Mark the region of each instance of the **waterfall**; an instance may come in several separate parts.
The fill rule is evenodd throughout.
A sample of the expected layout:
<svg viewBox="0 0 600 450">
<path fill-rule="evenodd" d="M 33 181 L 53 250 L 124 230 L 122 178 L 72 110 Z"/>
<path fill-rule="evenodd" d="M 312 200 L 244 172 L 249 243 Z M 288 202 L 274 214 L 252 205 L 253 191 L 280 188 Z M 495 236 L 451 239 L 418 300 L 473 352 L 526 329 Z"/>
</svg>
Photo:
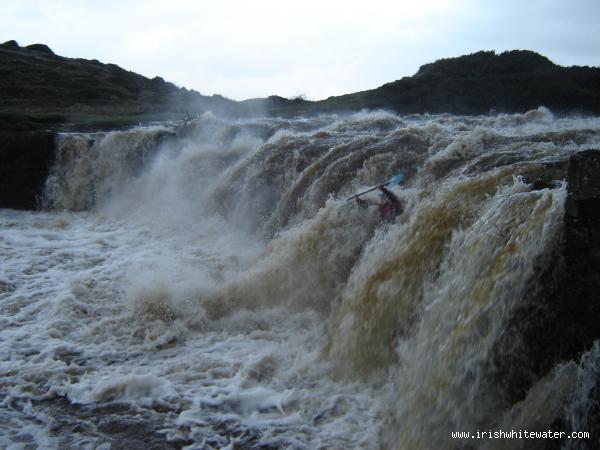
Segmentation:
<svg viewBox="0 0 600 450">
<path fill-rule="evenodd" d="M 600 146 L 600 122 L 594 118 L 561 118 L 543 108 L 524 114 L 469 117 L 449 115 L 400 116 L 385 112 L 311 118 L 227 120 L 206 116 L 182 126 L 167 125 L 116 132 L 60 135 L 55 166 L 47 181 L 44 203 L 50 211 L 83 211 L 125 224 L 140 223 L 149 230 L 165 229 L 163 236 L 183 235 L 182 250 L 205 238 L 193 255 L 211 253 L 211 273 L 194 276 L 194 265 L 154 288 L 145 276 L 130 293 L 133 313 L 172 329 L 169 340 L 192 333 L 253 328 L 243 317 L 301 317 L 294 327 L 316 329 L 318 347 L 306 350 L 320 367 L 309 379 L 361 385 L 373 393 L 376 443 L 342 438 L 342 445 L 406 449 L 468 448 L 513 448 L 503 440 L 467 441 L 451 440 L 451 432 L 549 428 L 560 423 L 585 428 L 591 405 L 584 400 L 595 384 L 590 375 L 598 372 L 598 343 L 583 360 L 562 361 L 520 377 L 510 355 L 528 351 L 516 320 L 525 308 L 532 308 L 550 270 L 564 270 L 558 258 L 563 244 L 568 159 L 579 151 Z M 402 172 L 406 182 L 394 189 L 405 210 L 391 223 L 382 223 L 375 209 L 363 209 L 345 198 Z M 304 415 L 300 400 L 282 400 L 277 405 L 282 414 Z M 285 373 L 286 389 L 293 389 L 293 377 Z M 180 423 L 188 423 L 191 412 L 180 415 Z M 167 388 L 153 378 L 151 382 L 165 392 Z M 321 409 L 309 427 L 324 416 Z M 520 395 L 508 386 L 520 384 Z M 537 440 L 529 448 L 544 448 Z"/>
</svg>

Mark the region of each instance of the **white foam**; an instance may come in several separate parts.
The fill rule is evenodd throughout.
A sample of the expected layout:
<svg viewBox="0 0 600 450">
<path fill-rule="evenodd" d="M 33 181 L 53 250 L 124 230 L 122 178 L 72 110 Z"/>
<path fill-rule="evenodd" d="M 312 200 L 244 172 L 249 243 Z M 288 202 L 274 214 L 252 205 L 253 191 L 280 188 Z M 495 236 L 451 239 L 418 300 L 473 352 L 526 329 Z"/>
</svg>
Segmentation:
<svg viewBox="0 0 600 450">
<path fill-rule="evenodd" d="M 163 399 L 169 396 L 173 392 L 169 383 L 153 375 L 126 375 L 120 376 L 111 374 L 106 377 L 101 379 L 84 378 L 82 381 L 65 387 L 65 392 L 69 399 L 74 403 L 82 403 L 124 401 L 133 401 L 138 402 L 143 405 L 147 403 L 151 405 L 153 400 Z"/>
<path fill-rule="evenodd" d="M 481 117 L 431 116 L 398 117 L 384 112 L 298 120 L 268 119 L 249 123 L 200 118 L 198 132 L 176 148 L 163 148 L 141 168 L 127 158 L 127 142 L 146 142 L 146 137 L 114 134 L 98 143 L 104 168 L 125 160 L 127 168 L 60 185 L 59 207 L 96 204 L 89 212 L 0 212 L 0 371 L 3 389 L 0 410 L 1 447 L 18 446 L 23 433 L 27 444 L 50 447 L 58 446 L 50 418 L 36 402 L 65 397 L 82 409 L 110 403 L 124 404 L 151 417 L 170 439 L 224 447 L 241 438 L 240 445 L 265 445 L 313 448 L 379 448 L 393 417 L 403 417 L 402 428 L 417 430 L 424 415 L 432 424 L 443 415 L 415 409 L 419 402 L 405 386 L 439 382 L 442 371 L 461 388 L 461 372 L 442 355 L 453 325 L 438 319 L 449 311 L 458 316 L 472 310 L 484 314 L 485 306 L 464 306 L 460 288 L 477 284 L 477 273 L 501 250 L 490 225 L 526 231 L 530 219 L 539 249 L 535 252 L 522 240 L 513 244 L 531 258 L 552 240 L 556 216 L 506 214 L 507 226 L 495 211 L 528 202 L 542 210 L 548 201 L 557 215 L 565 186 L 530 195 L 527 183 L 512 177 L 511 169 L 492 169 L 484 176 L 460 174 L 463 166 L 495 152 L 518 152 L 525 160 L 560 159 L 600 141 L 598 118 L 558 118 L 542 110 L 530 114 Z M 393 223 L 381 227 L 376 214 L 339 199 L 360 186 L 370 186 L 403 169 L 408 181 L 398 190 L 406 212 Z M 360 347 L 366 337 L 360 333 L 371 306 L 385 323 L 385 300 L 406 306 L 407 313 L 377 329 L 392 352 L 387 365 L 355 369 L 354 360 L 368 360 L 375 347 Z M 517 257 L 497 284 L 517 298 L 522 284 L 515 267 L 531 260 Z M 69 160 L 69 176 L 86 175 L 89 161 Z M 437 215 L 452 199 L 458 217 Z M 268 143 L 245 127 L 267 127 Z M 464 420 L 472 420 L 469 403 L 454 412 Z M 106 445 L 105 441 L 83 436 L 82 445 Z M 253 205 L 266 205 L 274 192 L 272 209 L 252 211 Z M 466 355 L 479 354 L 472 338 Z M 419 392 L 431 393 L 432 386 L 420 386 Z M 456 400 L 450 391 L 438 397 Z M 470 244 L 473 255 L 460 255 Z M 571 134 L 579 139 L 562 146 Z M 570 132 L 558 138 L 544 134 Z M 72 416 L 65 429 L 80 419 Z M 408 245 L 419 258 L 411 259 Z M 272 136 L 278 126 L 287 129 Z M 398 360 L 413 367 L 398 367 Z"/>
</svg>

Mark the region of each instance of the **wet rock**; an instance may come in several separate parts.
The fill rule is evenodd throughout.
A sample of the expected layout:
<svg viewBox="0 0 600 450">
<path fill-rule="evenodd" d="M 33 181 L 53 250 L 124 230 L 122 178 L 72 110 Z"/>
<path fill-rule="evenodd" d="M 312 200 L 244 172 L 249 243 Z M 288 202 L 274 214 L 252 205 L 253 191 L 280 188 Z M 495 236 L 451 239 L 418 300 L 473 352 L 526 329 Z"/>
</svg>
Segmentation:
<svg viewBox="0 0 600 450">
<path fill-rule="evenodd" d="M 34 209 L 38 204 L 38 199 L 42 193 L 45 181 L 54 160 L 55 133 L 48 131 L 27 131 L 23 132 L 0 132 L 0 208 L 27 209 Z"/>
<path fill-rule="evenodd" d="M 555 188 L 558 182 L 559 183 L 567 178 L 567 173 L 568 163 L 564 161 L 555 161 L 551 162 L 543 162 L 539 164 L 535 164 L 528 170 L 522 174 L 524 181 L 532 184 L 532 189 L 539 190 L 549 188 Z"/>
<path fill-rule="evenodd" d="M 563 285 L 563 297 L 570 311 L 577 311 L 581 313 L 578 317 L 572 316 L 572 338 L 588 350 L 594 340 L 600 338 L 600 150 L 588 150 L 575 154 L 570 158 L 568 171 L 569 193 L 566 205 L 565 224 L 565 242 L 564 253 L 566 276 Z"/>
<path fill-rule="evenodd" d="M 568 222 L 573 226 L 579 227 L 585 224 L 591 225 L 592 222 L 596 222 L 600 220 L 600 150 L 587 150 L 574 154 L 569 161 L 568 177 L 569 183 L 569 194 L 566 213 Z"/>
<path fill-rule="evenodd" d="M 507 407 L 524 399 L 532 385 L 559 364 L 572 361 L 578 364 L 585 353 L 589 351 L 600 337 L 600 150 L 587 150 L 575 154 L 569 159 L 567 171 L 568 191 L 562 240 L 549 258 L 539 262 L 538 278 L 531 280 L 529 292 L 522 306 L 514 311 L 503 336 L 496 346 L 492 363 L 493 381 Z M 562 431 L 569 431 L 569 419 L 565 411 L 565 417 L 557 417 L 553 428 Z M 582 420 L 600 423 L 600 410 L 591 408 L 596 417 L 587 417 Z M 554 440 L 543 448 L 563 448 L 564 441 Z M 594 392 L 600 392 L 600 380 L 596 378 Z"/>
</svg>

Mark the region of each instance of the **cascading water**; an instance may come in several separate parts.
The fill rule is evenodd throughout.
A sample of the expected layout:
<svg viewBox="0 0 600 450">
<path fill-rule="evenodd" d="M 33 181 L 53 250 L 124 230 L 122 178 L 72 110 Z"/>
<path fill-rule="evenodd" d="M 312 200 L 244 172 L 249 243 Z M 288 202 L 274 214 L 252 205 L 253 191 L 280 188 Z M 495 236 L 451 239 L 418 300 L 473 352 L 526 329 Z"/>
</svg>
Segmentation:
<svg viewBox="0 0 600 450">
<path fill-rule="evenodd" d="M 590 404 L 585 401 L 598 369 L 597 344 L 582 361 L 563 362 L 532 380 L 520 401 L 510 400 L 495 363 L 519 345 L 507 346 L 506 331 L 514 316 L 540 290 L 540 277 L 560 246 L 567 187 L 564 181 L 567 160 L 574 152 L 600 146 L 600 119 L 558 118 L 542 108 L 525 114 L 474 117 L 442 116 L 398 116 L 383 112 L 289 120 L 271 119 L 232 121 L 206 116 L 183 127 L 170 124 L 121 132 L 61 135 L 57 150 L 57 163 L 48 179 L 43 212 L 2 211 L 0 290 L 0 396 L 0 445 L 6 447 L 111 448 L 382 448 L 411 449 L 466 448 L 545 448 L 542 441 L 452 440 L 451 431 L 549 428 L 561 419 L 573 428 L 589 426 Z M 407 180 L 397 191 L 405 210 L 393 223 L 382 223 L 376 212 L 343 200 L 352 193 L 378 183 L 402 170 Z"/>
</svg>

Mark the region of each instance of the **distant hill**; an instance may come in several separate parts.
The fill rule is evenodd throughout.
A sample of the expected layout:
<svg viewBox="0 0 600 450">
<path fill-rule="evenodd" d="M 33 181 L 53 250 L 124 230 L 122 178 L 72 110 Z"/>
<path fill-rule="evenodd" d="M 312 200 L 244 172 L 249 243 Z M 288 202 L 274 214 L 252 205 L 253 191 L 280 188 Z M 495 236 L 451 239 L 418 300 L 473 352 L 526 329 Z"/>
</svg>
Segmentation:
<svg viewBox="0 0 600 450">
<path fill-rule="evenodd" d="M 492 51 L 483 51 L 474 54 L 453 58 L 444 59 L 422 66 L 414 76 L 392 82 L 375 89 L 331 98 L 314 104 L 309 108 L 324 111 L 384 108 L 401 113 L 436 113 L 485 114 L 491 111 L 502 112 L 523 112 L 543 105 L 558 113 L 600 113 L 600 68 L 580 67 L 560 67 L 545 57 L 531 51 L 512 51 L 496 54 Z"/>
<path fill-rule="evenodd" d="M 384 85 L 375 89 L 333 97 L 320 101 L 311 101 L 274 96 L 237 102 L 218 95 L 204 96 L 195 91 L 177 87 L 159 77 L 150 79 L 112 64 L 103 64 L 96 60 L 75 59 L 58 56 L 43 43 L 21 47 L 13 40 L 0 45 L 0 128 L 9 121 L 11 127 L 32 122 L 45 124 L 75 122 L 106 128 L 147 120 L 183 118 L 186 113 L 195 114 L 210 110 L 217 115 L 241 116 L 256 115 L 307 115 L 328 112 L 348 112 L 366 109 L 387 109 L 401 113 L 438 113 L 483 114 L 491 112 L 521 112 L 543 105 L 556 112 L 600 113 L 600 69 L 587 67 L 563 67 L 556 65 L 545 57 L 530 51 L 512 51 L 499 54 L 484 51 L 460 57 L 444 59 L 422 66 L 416 74 Z"/>
<path fill-rule="evenodd" d="M 158 77 L 151 79 L 123 69 L 113 64 L 103 64 L 96 60 L 76 59 L 55 55 L 50 48 L 42 44 L 37 44 L 21 47 L 13 40 L 0 45 L 0 117 L 9 118 L 13 115 L 27 115 L 34 119 L 50 122 L 57 121 L 97 120 L 137 118 L 146 116 L 157 117 L 172 115 L 183 117 L 186 112 L 202 112 L 206 110 L 234 114 L 239 107 L 237 102 L 218 96 L 204 96 L 194 91 L 178 87 Z"/>
</svg>

